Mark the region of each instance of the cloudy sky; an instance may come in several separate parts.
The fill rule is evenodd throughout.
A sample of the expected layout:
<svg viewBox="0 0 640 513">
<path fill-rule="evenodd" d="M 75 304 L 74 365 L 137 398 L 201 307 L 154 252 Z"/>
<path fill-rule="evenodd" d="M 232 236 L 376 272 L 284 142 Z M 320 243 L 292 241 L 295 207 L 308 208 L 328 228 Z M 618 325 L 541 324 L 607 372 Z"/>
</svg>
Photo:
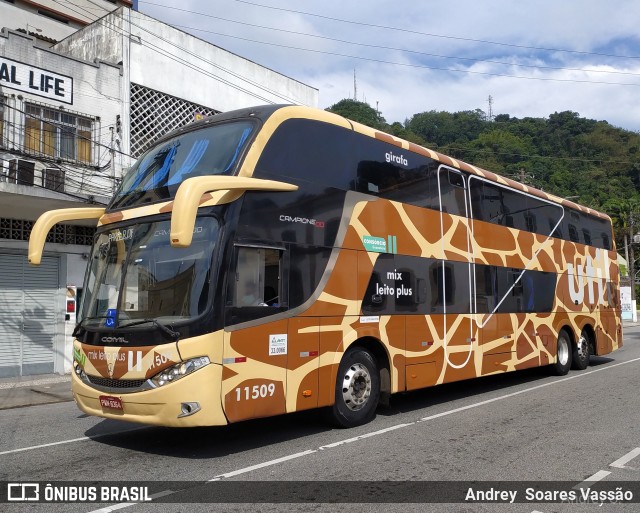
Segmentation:
<svg viewBox="0 0 640 513">
<path fill-rule="evenodd" d="M 510 0 L 403 0 L 325 0 L 321 1 L 265 0 L 139 0 L 139 10 L 246 58 L 319 89 L 319 107 L 325 108 L 344 98 L 354 98 L 354 69 L 357 81 L 357 99 L 378 108 L 388 122 L 403 121 L 416 113 L 433 110 L 458 111 L 480 109 L 488 113 L 490 95 L 493 114 L 507 114 L 517 117 L 547 117 L 550 113 L 568 110 L 630 130 L 640 131 L 640 3 L 636 0 L 537 0 L 529 3 Z"/>
</svg>

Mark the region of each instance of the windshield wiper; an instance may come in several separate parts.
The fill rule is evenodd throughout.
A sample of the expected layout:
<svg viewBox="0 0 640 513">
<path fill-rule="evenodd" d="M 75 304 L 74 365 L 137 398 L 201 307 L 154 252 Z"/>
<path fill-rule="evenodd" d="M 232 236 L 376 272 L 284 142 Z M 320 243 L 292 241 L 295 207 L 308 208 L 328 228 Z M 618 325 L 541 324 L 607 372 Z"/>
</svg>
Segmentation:
<svg viewBox="0 0 640 513">
<path fill-rule="evenodd" d="M 101 319 L 107 319 L 107 318 L 116 320 L 111 316 L 104 315 L 100 315 L 98 316 L 89 316 L 84 318 L 77 324 L 72 333 L 72 336 L 75 337 L 78 335 L 81 329 L 85 329 L 86 330 L 83 324 L 87 321 Z"/>
<path fill-rule="evenodd" d="M 180 332 L 175 331 L 168 326 L 161 323 L 155 319 L 151 318 L 148 318 L 135 321 L 117 326 L 118 329 L 139 325 L 146 323 L 151 323 L 173 339 L 176 340 L 181 336 Z"/>
</svg>

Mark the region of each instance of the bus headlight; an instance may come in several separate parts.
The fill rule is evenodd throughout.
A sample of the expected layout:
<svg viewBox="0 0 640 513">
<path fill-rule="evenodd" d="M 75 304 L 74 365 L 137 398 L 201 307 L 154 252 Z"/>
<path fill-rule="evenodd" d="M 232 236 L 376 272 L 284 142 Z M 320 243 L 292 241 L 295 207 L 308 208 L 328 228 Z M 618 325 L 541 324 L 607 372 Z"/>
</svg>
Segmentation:
<svg viewBox="0 0 640 513">
<path fill-rule="evenodd" d="M 79 362 L 75 361 L 74 362 L 74 371 L 77 376 L 82 380 L 85 381 L 87 380 L 87 376 L 82 366 Z"/>
<path fill-rule="evenodd" d="M 151 382 L 157 387 L 160 387 L 177 380 L 211 363 L 208 357 L 197 357 L 177 364 L 162 371 L 151 378 Z"/>
</svg>

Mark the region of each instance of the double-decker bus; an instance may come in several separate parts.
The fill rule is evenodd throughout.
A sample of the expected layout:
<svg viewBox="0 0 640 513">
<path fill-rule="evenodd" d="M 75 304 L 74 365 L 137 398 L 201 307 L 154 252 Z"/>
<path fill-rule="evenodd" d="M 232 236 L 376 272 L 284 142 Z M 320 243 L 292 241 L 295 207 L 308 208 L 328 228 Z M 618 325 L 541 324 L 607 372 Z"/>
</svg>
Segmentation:
<svg viewBox="0 0 640 513">
<path fill-rule="evenodd" d="M 28 252 L 31 264 L 39 263 L 47 231 L 57 222 L 96 218 L 97 231 L 91 251 L 74 343 L 72 389 L 79 408 L 90 415 L 167 426 L 219 425 L 324 406 L 338 425 L 348 427 L 368 422 L 392 394 L 470 378 L 547 365 L 559 375 L 588 366 L 590 355 L 604 355 L 622 346 L 617 261 L 610 219 L 606 215 L 324 111 L 298 106 L 265 106 L 219 114 L 175 131 L 155 143 L 130 170 L 108 207 L 57 210 L 44 213 L 33 228 Z"/>
</svg>

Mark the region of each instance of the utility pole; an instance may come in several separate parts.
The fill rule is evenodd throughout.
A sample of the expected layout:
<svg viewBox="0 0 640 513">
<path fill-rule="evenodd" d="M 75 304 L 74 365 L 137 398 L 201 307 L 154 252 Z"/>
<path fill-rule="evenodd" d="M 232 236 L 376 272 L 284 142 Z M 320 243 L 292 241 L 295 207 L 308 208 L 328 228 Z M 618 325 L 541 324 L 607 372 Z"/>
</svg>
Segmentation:
<svg viewBox="0 0 640 513">
<path fill-rule="evenodd" d="M 357 101 L 357 83 L 356 74 L 356 70 L 354 67 L 354 101 Z"/>
<path fill-rule="evenodd" d="M 535 177 L 535 175 L 526 172 L 524 168 L 520 168 L 518 172 L 512 175 L 508 175 L 509 177 L 518 181 L 526 185 L 533 185 Z"/>
<path fill-rule="evenodd" d="M 488 121 L 492 121 L 493 119 L 493 107 L 492 109 L 493 102 L 493 98 L 490 94 L 488 97 L 488 114 L 487 119 Z"/>
<path fill-rule="evenodd" d="M 635 284 L 635 262 L 634 239 L 635 223 L 633 211 L 630 208 L 629 215 L 629 220 L 628 224 L 629 234 L 629 242 L 628 246 L 629 250 L 628 261 L 629 271 L 629 275 L 631 282 L 631 296 L 632 302 L 636 299 Z M 625 244 L 627 237 L 625 233 Z"/>
<path fill-rule="evenodd" d="M 111 170 L 110 168 L 112 183 L 112 192 L 115 193 L 116 187 L 115 163 L 115 138 L 114 127 L 110 125 L 109 129 L 111 134 L 110 148 L 111 158 Z"/>
</svg>

